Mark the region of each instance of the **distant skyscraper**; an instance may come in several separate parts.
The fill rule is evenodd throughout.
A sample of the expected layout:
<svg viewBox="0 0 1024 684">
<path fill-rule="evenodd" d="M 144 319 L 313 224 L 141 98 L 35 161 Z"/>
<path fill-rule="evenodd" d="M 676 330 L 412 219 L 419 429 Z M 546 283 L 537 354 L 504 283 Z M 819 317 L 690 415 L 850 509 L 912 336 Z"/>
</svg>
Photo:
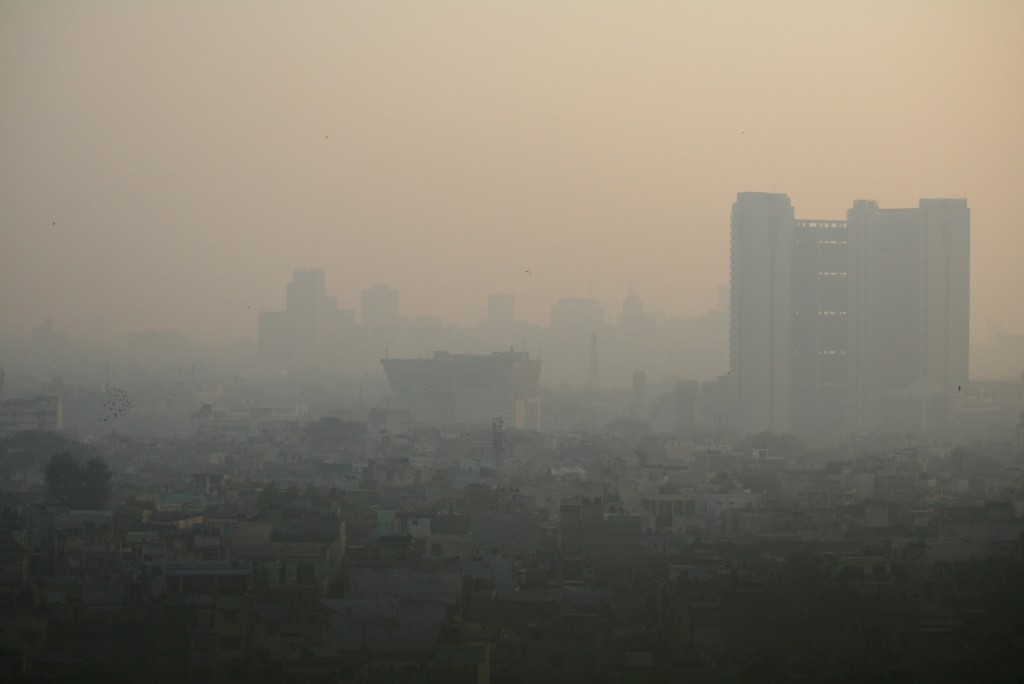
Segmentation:
<svg viewBox="0 0 1024 684">
<path fill-rule="evenodd" d="M 835 435 L 845 431 L 866 432 L 901 429 L 928 431 L 937 427 L 945 401 L 968 380 L 970 219 L 966 200 L 921 200 L 918 208 L 879 210 L 875 202 L 857 201 L 848 213 L 848 220 L 797 220 L 785 194 L 739 193 L 732 216 L 730 358 L 736 428 L 743 433 L 794 431 L 806 434 Z"/>
<path fill-rule="evenodd" d="M 839 433 L 847 422 L 848 328 L 848 239 L 846 222 L 830 220 L 796 220 L 794 233 L 793 340 L 792 430 L 804 434 L 834 435 Z"/>
<path fill-rule="evenodd" d="M 362 291 L 362 314 L 361 321 L 363 325 L 373 326 L 396 322 L 399 317 L 399 292 L 387 284 L 375 284 Z"/>
<path fill-rule="evenodd" d="M 293 274 L 293 280 L 287 285 L 286 304 L 286 310 L 295 312 L 314 309 L 322 303 L 326 295 L 326 279 L 325 272 L 321 269 L 296 269 Z"/>
<path fill-rule="evenodd" d="M 879 209 L 875 202 L 857 201 L 848 213 L 850 244 L 850 372 L 851 426 L 858 430 L 898 429 L 913 419 L 926 423 L 935 412 L 927 406 L 932 399 L 951 396 L 968 380 L 970 253 L 970 211 L 965 200 L 922 199 L 916 209 Z"/>
<path fill-rule="evenodd" d="M 338 353 L 342 331 L 354 323 L 354 312 L 350 310 L 338 310 L 336 298 L 326 296 L 325 273 L 322 269 L 296 269 L 293 274 L 292 281 L 287 285 L 285 311 L 261 312 L 259 322 L 259 349 L 262 360 L 269 363 L 291 366 L 312 366 L 329 365 Z"/>
<path fill-rule="evenodd" d="M 744 434 L 766 431 L 782 432 L 791 430 L 793 364 L 794 258 L 794 211 L 786 194 L 743 192 L 733 205 L 731 227 L 730 376 L 735 388 L 737 427 Z"/>
<path fill-rule="evenodd" d="M 633 285 L 630 282 L 628 293 L 623 301 L 622 310 L 618 318 L 618 325 L 625 329 L 648 337 L 653 336 L 656 325 L 656 320 L 654 316 L 644 311 L 643 302 L 635 292 Z"/>
<path fill-rule="evenodd" d="M 632 409 L 638 417 L 644 418 L 646 411 L 646 373 L 642 370 L 635 370 L 633 375 L 632 392 Z"/>
<path fill-rule="evenodd" d="M 628 293 L 623 302 L 622 309 L 619 318 L 619 324 L 632 322 L 642 317 L 644 313 L 642 300 L 635 293 L 632 283 L 630 283 Z"/>
</svg>

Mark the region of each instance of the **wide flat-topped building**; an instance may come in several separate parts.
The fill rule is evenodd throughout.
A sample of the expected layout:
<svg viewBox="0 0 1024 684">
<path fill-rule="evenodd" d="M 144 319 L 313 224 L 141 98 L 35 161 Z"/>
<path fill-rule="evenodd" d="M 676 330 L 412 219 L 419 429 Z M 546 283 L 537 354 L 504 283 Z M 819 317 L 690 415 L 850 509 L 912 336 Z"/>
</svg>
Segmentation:
<svg viewBox="0 0 1024 684">
<path fill-rule="evenodd" d="M 385 359 L 381 362 L 400 409 L 408 409 L 414 422 L 435 425 L 489 425 L 494 418 L 501 417 L 506 425 L 521 429 L 536 430 L 540 428 L 541 402 L 538 391 L 541 362 L 525 352 L 496 352 L 488 355 L 456 354 L 440 351 L 431 358 L 419 359 Z"/>
<path fill-rule="evenodd" d="M 0 401 L 0 435 L 12 434 L 21 431 L 37 430 L 58 431 L 63 430 L 63 416 L 62 401 L 59 396 L 42 396 L 31 399 L 16 399 Z"/>
</svg>

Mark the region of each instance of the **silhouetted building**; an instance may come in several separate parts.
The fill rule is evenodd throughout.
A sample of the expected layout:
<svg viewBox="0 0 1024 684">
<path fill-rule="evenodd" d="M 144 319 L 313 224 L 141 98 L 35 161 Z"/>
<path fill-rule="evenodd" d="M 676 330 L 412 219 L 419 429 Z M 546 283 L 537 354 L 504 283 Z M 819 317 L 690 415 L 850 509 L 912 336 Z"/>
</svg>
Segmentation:
<svg viewBox="0 0 1024 684">
<path fill-rule="evenodd" d="M 850 241 L 850 386 L 852 427 L 859 431 L 893 430 L 914 420 L 926 432 L 941 415 L 944 402 L 968 381 L 970 261 L 970 211 L 964 199 L 922 199 L 916 209 L 879 209 L 875 202 L 857 201 L 848 213 Z"/>
<path fill-rule="evenodd" d="M 0 435 L 29 430 L 59 431 L 63 429 L 63 414 L 62 401 L 59 396 L 44 396 L 31 399 L 16 399 L 0 401 Z"/>
<path fill-rule="evenodd" d="M 836 435 L 847 422 L 848 327 L 848 231 L 845 221 L 817 220 L 796 220 L 794 227 L 793 341 L 792 378 L 793 403 L 791 429 L 802 434 Z"/>
<path fill-rule="evenodd" d="M 642 370 L 635 370 L 633 375 L 632 392 L 632 410 L 641 418 L 646 414 L 646 392 L 647 382 L 646 373 Z"/>
<path fill-rule="evenodd" d="M 731 231 L 730 371 L 735 388 L 738 429 L 743 434 L 765 431 L 784 432 L 791 430 L 794 341 L 793 311 L 794 239 L 795 224 L 794 211 L 787 195 L 775 193 L 742 192 L 733 205 Z"/>
<path fill-rule="evenodd" d="M 354 312 L 347 310 L 339 310 L 335 298 L 326 296 L 325 273 L 320 269 L 299 269 L 293 272 L 293 280 L 287 285 L 285 310 L 278 312 L 261 312 L 259 324 L 259 350 L 261 359 L 265 362 L 293 367 L 300 366 L 330 365 L 340 346 L 344 330 L 354 325 Z"/>
<path fill-rule="evenodd" d="M 386 284 L 377 283 L 362 291 L 361 306 L 361 323 L 365 326 L 374 326 L 396 322 L 399 318 L 399 294 L 397 290 Z"/>
<path fill-rule="evenodd" d="M 623 301 L 622 310 L 617 321 L 619 326 L 635 334 L 653 335 L 655 327 L 655 318 L 644 311 L 643 302 L 635 292 L 631 282 L 628 293 Z"/>
<path fill-rule="evenodd" d="M 396 396 L 398 407 L 410 410 L 414 422 L 438 425 L 474 424 L 490 424 L 494 418 L 501 417 L 507 425 L 522 429 L 538 430 L 540 426 L 541 402 L 538 392 L 541 361 L 529 359 L 529 353 L 509 351 L 487 355 L 455 354 L 437 351 L 431 359 L 381 359 L 389 383 Z"/>
<path fill-rule="evenodd" d="M 775 193 L 739 193 L 732 213 L 730 363 L 735 428 L 743 434 L 767 431 L 825 435 L 905 429 L 930 432 L 940 425 L 948 401 L 968 380 L 970 224 L 966 200 L 921 200 L 918 208 L 879 210 L 875 202 L 856 201 L 846 220 L 797 220 L 787 196 Z"/>
<path fill-rule="evenodd" d="M 688 366 L 684 377 L 707 380 L 721 375 L 728 371 L 729 357 L 729 299 L 728 288 L 722 287 L 719 292 L 717 305 L 715 309 L 685 321 L 684 332 Z"/>
</svg>

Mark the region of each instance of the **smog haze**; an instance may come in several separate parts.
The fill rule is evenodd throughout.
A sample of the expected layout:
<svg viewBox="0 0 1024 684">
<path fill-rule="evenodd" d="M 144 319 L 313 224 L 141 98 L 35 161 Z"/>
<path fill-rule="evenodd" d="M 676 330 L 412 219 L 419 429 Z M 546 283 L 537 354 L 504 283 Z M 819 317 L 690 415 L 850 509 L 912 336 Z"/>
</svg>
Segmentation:
<svg viewBox="0 0 1024 684">
<path fill-rule="evenodd" d="M 977 338 L 990 320 L 1023 333 L 1024 175 L 1024 6 L 1016 2 L 639 2 L 373 2 L 250 3 L 6 2 L 0 9 L 0 140 L 0 310 L 5 334 L 20 334 L 47 318 L 76 335 L 96 336 L 149 329 L 176 329 L 202 341 L 222 343 L 256 335 L 258 311 L 282 308 L 282 286 L 297 267 L 323 268 L 340 307 L 356 309 L 361 289 L 385 281 L 401 292 L 402 316 L 434 315 L 464 325 L 486 317 L 486 292 L 515 293 L 518 316 L 544 325 L 557 298 L 592 296 L 611 306 L 633 285 L 649 309 L 692 316 L 714 308 L 718 287 L 729 282 L 729 209 L 738 191 L 788 192 L 803 218 L 843 218 L 855 198 L 875 199 L 885 207 L 915 207 L 920 197 L 969 198 L 972 214 L 972 331 Z"/>
</svg>

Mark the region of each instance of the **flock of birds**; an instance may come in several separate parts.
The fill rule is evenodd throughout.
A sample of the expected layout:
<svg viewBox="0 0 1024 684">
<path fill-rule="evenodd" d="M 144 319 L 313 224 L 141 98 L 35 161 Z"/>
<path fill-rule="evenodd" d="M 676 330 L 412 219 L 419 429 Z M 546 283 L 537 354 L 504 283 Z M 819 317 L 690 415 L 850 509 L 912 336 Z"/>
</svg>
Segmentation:
<svg viewBox="0 0 1024 684">
<path fill-rule="evenodd" d="M 103 388 L 106 394 L 101 400 L 101 404 L 103 411 L 98 417 L 101 422 L 110 422 L 129 414 L 134 406 L 130 399 L 126 390 L 122 388 L 105 384 Z"/>
</svg>

